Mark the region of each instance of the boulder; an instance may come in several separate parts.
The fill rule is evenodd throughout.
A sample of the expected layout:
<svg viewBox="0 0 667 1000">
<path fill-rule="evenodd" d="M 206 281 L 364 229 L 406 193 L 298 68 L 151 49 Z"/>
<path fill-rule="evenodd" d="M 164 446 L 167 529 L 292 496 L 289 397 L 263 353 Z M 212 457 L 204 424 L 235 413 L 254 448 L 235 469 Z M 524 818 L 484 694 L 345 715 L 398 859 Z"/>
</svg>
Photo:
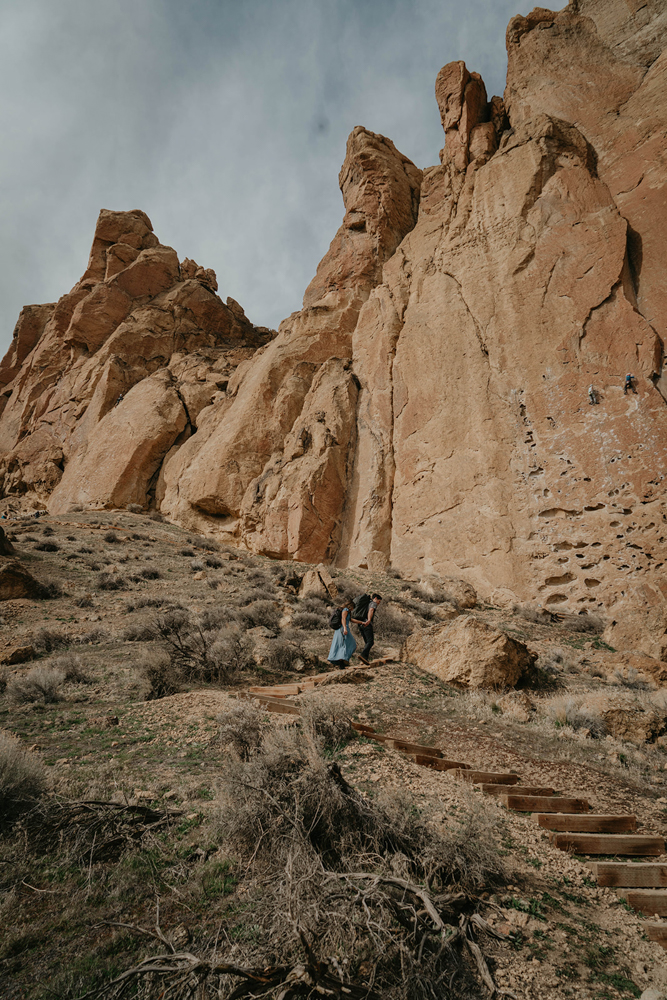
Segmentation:
<svg viewBox="0 0 667 1000">
<path fill-rule="evenodd" d="M 303 577 L 299 590 L 299 597 L 315 596 L 319 596 L 334 600 L 337 598 L 338 593 L 337 588 L 331 576 L 326 567 L 319 565 L 316 569 L 308 570 Z"/>
<path fill-rule="evenodd" d="M 656 687 L 667 687 L 667 662 L 653 658 L 642 653 L 625 653 L 618 655 L 608 654 L 601 665 L 605 667 L 613 667 L 615 672 L 619 672 L 626 677 L 638 676 Z"/>
<path fill-rule="evenodd" d="M 15 549 L 7 537 L 2 526 L 0 526 L 0 556 L 11 556 L 15 554 Z"/>
<path fill-rule="evenodd" d="M 23 646 L 13 646 L 0 652 L 0 663 L 6 665 L 13 665 L 31 661 L 35 658 L 35 652 L 33 646 L 28 644 Z"/>
<path fill-rule="evenodd" d="M 513 688 L 525 672 L 529 671 L 538 656 L 521 643 L 473 616 L 461 616 L 451 623 L 430 626 L 408 637 L 403 647 L 403 658 L 444 681 L 463 688 L 485 688 L 494 689 Z"/>
<path fill-rule="evenodd" d="M 463 580 L 448 577 L 444 577 L 442 585 L 447 594 L 448 599 L 463 609 L 470 609 L 475 607 L 477 603 L 477 594 L 474 587 L 468 582 Z"/>
<path fill-rule="evenodd" d="M 45 589 L 16 559 L 0 559 L 0 601 L 22 598 L 41 598 Z"/>
<path fill-rule="evenodd" d="M 615 738 L 639 744 L 653 742 L 667 733 L 667 717 L 664 712 L 638 707 L 620 707 L 607 709 L 601 713 L 607 733 Z"/>
</svg>

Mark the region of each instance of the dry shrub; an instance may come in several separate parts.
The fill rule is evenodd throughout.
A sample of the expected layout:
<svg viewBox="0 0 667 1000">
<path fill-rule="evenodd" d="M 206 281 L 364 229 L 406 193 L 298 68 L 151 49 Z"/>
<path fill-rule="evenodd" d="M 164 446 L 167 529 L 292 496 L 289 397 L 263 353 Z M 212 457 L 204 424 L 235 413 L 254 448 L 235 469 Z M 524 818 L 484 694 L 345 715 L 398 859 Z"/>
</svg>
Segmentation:
<svg viewBox="0 0 667 1000">
<path fill-rule="evenodd" d="M 266 668 L 276 673 L 282 673 L 295 670 L 302 670 L 306 664 L 316 662 L 317 658 L 305 650 L 300 641 L 300 633 L 291 633 L 273 642 L 264 663 Z"/>
<path fill-rule="evenodd" d="M 184 547 L 186 548 L 181 549 L 179 555 L 186 557 L 194 557 L 195 553 L 194 554 L 194 549 L 188 547 Z"/>
<path fill-rule="evenodd" d="M 163 576 L 160 571 L 155 567 L 149 566 L 141 569 L 137 575 L 137 581 L 146 580 L 154 580 L 159 579 Z"/>
<path fill-rule="evenodd" d="M 252 643 L 237 625 L 226 625 L 220 628 L 218 616 L 197 615 L 182 609 L 176 609 L 157 616 L 152 623 L 154 637 L 163 641 L 172 663 L 188 681 L 226 683 L 232 681 L 254 662 L 252 658 Z"/>
<path fill-rule="evenodd" d="M 209 554 L 205 559 L 205 563 L 207 567 L 214 568 L 220 568 L 224 565 L 224 561 L 214 554 Z"/>
<path fill-rule="evenodd" d="M 135 623 L 125 627 L 121 633 L 121 637 L 124 641 L 133 642 L 141 642 L 152 641 L 155 637 L 154 629 L 150 624 Z"/>
<path fill-rule="evenodd" d="M 43 666 L 36 666 L 25 675 L 11 677 L 7 684 L 6 694 L 10 702 L 15 705 L 33 703 L 52 703 L 59 700 L 59 689 L 65 678 L 64 672 Z"/>
<path fill-rule="evenodd" d="M 36 544 L 34 548 L 39 551 L 51 552 L 55 552 L 59 551 L 59 547 L 57 543 L 50 541 L 42 541 Z"/>
<path fill-rule="evenodd" d="M 257 601 L 264 601 L 273 599 L 275 591 L 272 587 L 262 588 L 253 587 L 244 591 L 238 595 L 239 605 L 246 606 Z"/>
<path fill-rule="evenodd" d="M 80 608 L 91 608 L 94 606 L 94 602 L 90 594 L 86 594 L 74 599 L 73 603 Z"/>
<path fill-rule="evenodd" d="M 116 544 L 120 542 L 120 539 L 114 531 L 110 530 L 103 535 L 104 541 L 110 544 Z"/>
<path fill-rule="evenodd" d="M 19 740 L 0 731 L 0 823 L 12 821 L 22 812 L 33 805 L 35 801 L 45 792 L 47 784 L 45 769 L 40 760 L 23 749 Z"/>
<path fill-rule="evenodd" d="M 413 595 L 413 590 L 409 591 L 405 591 L 396 597 L 392 598 L 392 603 L 412 612 L 413 613 L 428 621 L 432 621 L 435 617 L 435 613 L 432 605 L 422 600 L 415 599 Z"/>
<path fill-rule="evenodd" d="M 564 671 L 568 673 L 575 673 L 579 672 L 580 666 L 580 659 L 577 653 L 557 647 L 552 647 L 547 650 L 540 653 L 536 662 L 536 667 L 548 675 L 555 677 Z"/>
<path fill-rule="evenodd" d="M 164 650 L 145 650 L 139 658 L 136 665 L 137 672 L 144 684 L 143 697 L 145 701 L 155 700 L 175 694 L 181 690 L 182 682 L 181 673 Z"/>
<path fill-rule="evenodd" d="M 99 573 L 97 581 L 97 589 L 105 591 L 115 591 L 127 588 L 127 584 L 126 580 L 122 576 L 105 571 Z"/>
<path fill-rule="evenodd" d="M 617 668 L 614 672 L 614 679 L 616 683 L 624 687 L 636 690 L 649 690 L 649 685 L 645 678 L 634 668 L 629 666 L 625 672 L 621 668 Z"/>
<path fill-rule="evenodd" d="M 557 612 L 552 616 L 561 626 L 573 632 L 591 634 L 600 634 L 604 631 L 605 625 L 604 621 L 598 616 L 584 611 L 577 614 L 564 612 Z"/>
<path fill-rule="evenodd" d="M 36 596 L 40 599 L 57 599 L 63 596 L 64 591 L 62 586 L 59 582 L 51 580 L 46 580 L 40 584 L 40 585 Z"/>
<path fill-rule="evenodd" d="M 100 627 L 96 627 L 78 637 L 78 642 L 82 644 L 100 644 L 109 640 L 109 633 L 104 629 Z"/>
<path fill-rule="evenodd" d="M 326 599 L 319 595 L 310 593 L 308 596 L 299 600 L 299 611 L 317 614 L 321 616 L 330 613 L 331 601 Z"/>
<path fill-rule="evenodd" d="M 606 727 L 603 719 L 596 715 L 592 709 L 583 709 L 580 704 L 575 698 L 566 696 L 552 698 L 546 703 L 547 715 L 558 728 L 568 726 L 575 731 L 584 729 L 589 731 L 592 738 L 601 738 L 606 735 Z"/>
<path fill-rule="evenodd" d="M 322 629 L 327 627 L 328 623 L 325 618 L 324 614 L 317 614 L 310 612 L 299 612 L 293 616 L 291 623 L 293 628 L 311 631 Z"/>
<path fill-rule="evenodd" d="M 218 737 L 218 741 L 224 746 L 230 747 L 234 753 L 240 760 L 247 761 L 251 756 L 261 745 L 267 726 L 266 714 L 260 711 L 252 704 L 248 702 L 242 702 L 217 716 L 217 721 L 220 727 Z"/>
<path fill-rule="evenodd" d="M 272 601 L 266 600 L 259 600 L 252 603 L 244 609 L 243 615 L 249 622 L 253 626 L 263 626 L 273 631 L 278 631 L 281 614 L 279 607 Z"/>
<path fill-rule="evenodd" d="M 331 691 L 321 690 L 304 695 L 299 702 L 301 723 L 305 731 L 315 737 L 319 737 L 327 748 L 332 749 L 339 748 L 356 735 L 351 726 L 350 712 L 342 698 Z"/>
<path fill-rule="evenodd" d="M 62 673 L 64 681 L 70 683 L 80 683 L 85 684 L 90 683 L 90 679 L 86 671 L 82 657 L 75 653 L 70 651 L 58 657 L 51 661 L 50 665 L 53 669 Z"/>
<path fill-rule="evenodd" d="M 161 608 L 167 606 L 171 608 L 182 608 L 183 606 L 177 601 L 165 596 L 157 597 L 140 597 L 131 600 L 126 603 L 126 608 L 127 612 L 132 612 L 136 609 L 140 609 L 145 607 L 156 608 Z"/>
<path fill-rule="evenodd" d="M 50 653 L 60 648 L 68 646 L 71 641 L 70 637 L 66 634 L 60 631 L 52 629 L 42 628 L 35 633 L 32 640 L 32 644 L 35 651 L 41 654 L 46 653 Z"/>
<path fill-rule="evenodd" d="M 191 560 L 190 567 L 193 572 L 199 572 L 204 570 L 204 564 L 202 560 L 196 558 Z"/>
<path fill-rule="evenodd" d="M 135 503 L 130 503 L 126 505 L 126 510 L 131 513 L 139 514 L 143 514 L 143 508 L 141 504 Z"/>
<path fill-rule="evenodd" d="M 414 621 L 398 607 L 390 603 L 383 603 L 376 613 L 374 621 L 380 634 L 386 638 L 401 642 L 414 631 L 415 625 Z"/>
<path fill-rule="evenodd" d="M 498 846 L 497 809 L 480 799 L 450 818 L 442 835 L 420 813 L 411 797 L 385 796 L 372 800 L 349 785 L 336 762 L 323 757 L 319 741 L 297 727 L 266 732 L 259 748 L 248 750 L 247 759 L 226 760 L 219 795 L 221 833 L 227 850 L 236 853 L 249 877 L 242 911 L 234 910 L 237 924 L 234 944 L 225 948 L 228 959 L 257 968 L 279 964 L 289 968 L 303 962 L 304 947 L 311 965 L 322 959 L 353 988 L 347 991 L 361 998 L 363 991 L 397 1000 L 433 1000 L 438 997 L 477 996 L 469 966 L 461 962 L 451 944 L 442 944 L 476 907 L 475 894 L 502 881 L 504 875 Z M 438 929 L 424 907 L 426 897 L 446 929 Z"/>
</svg>

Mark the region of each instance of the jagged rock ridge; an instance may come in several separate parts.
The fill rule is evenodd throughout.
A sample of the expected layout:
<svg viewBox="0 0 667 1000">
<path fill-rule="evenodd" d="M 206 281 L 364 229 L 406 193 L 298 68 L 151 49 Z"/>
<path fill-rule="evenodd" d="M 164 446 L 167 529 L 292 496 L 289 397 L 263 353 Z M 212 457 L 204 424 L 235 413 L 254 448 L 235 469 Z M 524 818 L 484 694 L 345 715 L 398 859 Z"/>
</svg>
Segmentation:
<svg viewBox="0 0 667 1000">
<path fill-rule="evenodd" d="M 305 295 L 303 309 L 283 322 L 275 339 L 249 326 L 237 304 L 215 297 L 211 274 L 179 260 L 171 249 L 159 246 L 143 213 L 102 213 L 83 282 L 55 306 L 26 307 L 1 372 L 7 404 L 0 426 L 5 491 L 35 489 L 55 512 L 75 504 L 153 503 L 175 521 L 281 557 L 383 568 L 390 563 L 416 577 L 437 572 L 467 579 L 489 598 L 535 600 L 552 607 L 640 610 L 629 642 L 662 659 L 667 655 L 663 585 L 667 411 L 662 339 L 667 321 L 665 162 L 667 131 L 667 13 L 661 1 L 575 0 L 559 13 L 540 8 L 512 20 L 507 31 L 508 75 L 505 96 L 488 99 L 482 79 L 459 61 L 442 68 L 435 85 L 446 140 L 438 165 L 421 172 L 386 139 L 359 127 L 351 134 L 340 179 L 346 216 Z M 635 374 L 634 392 L 622 393 L 625 373 Z M 640 639 L 643 620 L 650 621 L 651 639 Z"/>
</svg>

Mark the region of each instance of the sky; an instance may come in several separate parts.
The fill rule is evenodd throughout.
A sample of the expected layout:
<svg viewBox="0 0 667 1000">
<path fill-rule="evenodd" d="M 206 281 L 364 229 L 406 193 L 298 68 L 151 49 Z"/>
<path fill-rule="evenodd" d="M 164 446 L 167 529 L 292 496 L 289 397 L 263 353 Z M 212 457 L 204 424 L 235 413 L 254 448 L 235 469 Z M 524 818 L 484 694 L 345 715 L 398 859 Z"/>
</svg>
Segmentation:
<svg viewBox="0 0 667 1000">
<path fill-rule="evenodd" d="M 343 206 L 337 180 L 348 134 L 358 124 L 387 136 L 421 168 L 436 163 L 444 140 L 434 96 L 434 80 L 441 65 L 458 58 L 483 75 L 489 95 L 502 93 L 506 69 L 505 28 L 511 16 L 533 9 L 530 0 L 317 0 L 0 0 L 0 358 L 5 352 L 23 304 L 53 301 L 69 290 L 84 271 L 99 209 L 146 211 L 161 242 L 217 272 L 220 296 L 236 298 L 254 324 L 274 327 L 301 304 L 303 293 L 343 218 Z"/>
</svg>

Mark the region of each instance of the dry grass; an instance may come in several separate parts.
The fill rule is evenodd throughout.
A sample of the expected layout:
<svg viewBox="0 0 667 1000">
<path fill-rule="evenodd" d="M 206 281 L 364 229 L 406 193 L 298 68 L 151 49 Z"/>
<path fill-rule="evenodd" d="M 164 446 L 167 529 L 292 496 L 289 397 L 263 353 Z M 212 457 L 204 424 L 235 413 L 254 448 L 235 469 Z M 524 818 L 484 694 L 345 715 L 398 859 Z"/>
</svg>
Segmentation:
<svg viewBox="0 0 667 1000">
<path fill-rule="evenodd" d="M 598 713 L 591 707 L 584 708 L 581 704 L 582 698 L 569 695 L 558 695 L 542 701 L 540 707 L 545 716 L 558 728 L 563 727 L 568 727 L 574 731 L 586 730 L 592 738 L 602 738 L 606 733 L 606 727 L 604 721 Z"/>
<path fill-rule="evenodd" d="M 0 824 L 11 822 L 23 811 L 31 806 L 46 791 L 47 783 L 45 770 L 40 760 L 23 749 L 19 740 L 0 731 Z"/>
</svg>

